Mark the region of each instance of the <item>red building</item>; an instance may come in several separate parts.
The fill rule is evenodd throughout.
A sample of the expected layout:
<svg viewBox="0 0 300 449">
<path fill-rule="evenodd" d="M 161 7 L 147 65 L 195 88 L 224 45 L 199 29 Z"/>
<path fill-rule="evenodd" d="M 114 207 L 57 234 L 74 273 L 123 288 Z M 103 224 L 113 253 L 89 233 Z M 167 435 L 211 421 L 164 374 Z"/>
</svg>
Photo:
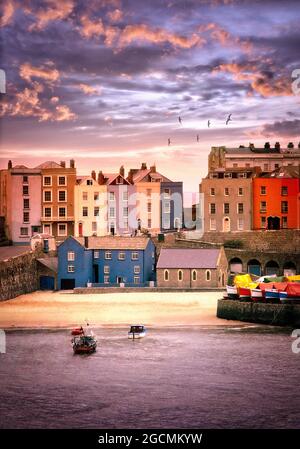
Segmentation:
<svg viewBox="0 0 300 449">
<path fill-rule="evenodd" d="M 267 229 L 271 230 L 282 229 L 300 229 L 300 167 L 289 166 L 287 167 L 282 167 L 270 173 L 264 173 L 253 179 L 253 229 Z"/>
</svg>

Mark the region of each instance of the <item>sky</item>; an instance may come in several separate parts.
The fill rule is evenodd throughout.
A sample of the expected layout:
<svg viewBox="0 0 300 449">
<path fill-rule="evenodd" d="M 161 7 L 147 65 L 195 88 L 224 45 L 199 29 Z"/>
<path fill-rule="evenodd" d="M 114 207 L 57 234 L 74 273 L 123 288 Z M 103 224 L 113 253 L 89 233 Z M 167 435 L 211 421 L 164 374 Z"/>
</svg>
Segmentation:
<svg viewBox="0 0 300 449">
<path fill-rule="evenodd" d="M 185 192 L 196 192 L 201 179 L 207 175 L 207 159 L 211 146 L 225 145 L 229 147 L 253 143 L 258 146 L 269 140 L 272 144 L 279 140 L 284 147 L 290 140 L 298 144 L 300 138 L 299 95 L 292 91 L 292 71 L 300 68 L 300 1 L 168 0 L 21 0 L 3 0 L 1 8 L 0 30 L 1 36 L 1 66 L 7 73 L 7 93 L 1 95 L 0 154 L 0 168 L 6 167 L 9 158 L 16 164 L 35 166 L 46 160 L 67 160 L 75 157 L 79 174 L 88 174 L 92 169 L 115 173 L 122 164 L 126 169 L 139 167 L 141 163 L 156 164 L 157 170 L 174 181 L 183 181 Z M 232 120 L 226 125 L 228 113 Z"/>
</svg>

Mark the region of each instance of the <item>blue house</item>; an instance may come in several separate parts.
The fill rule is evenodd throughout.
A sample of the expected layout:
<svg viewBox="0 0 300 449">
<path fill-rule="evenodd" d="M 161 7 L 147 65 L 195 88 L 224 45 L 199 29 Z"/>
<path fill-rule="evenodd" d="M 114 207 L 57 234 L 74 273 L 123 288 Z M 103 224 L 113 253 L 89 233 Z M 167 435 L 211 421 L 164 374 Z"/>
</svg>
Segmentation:
<svg viewBox="0 0 300 449">
<path fill-rule="evenodd" d="M 156 281 L 155 260 L 155 247 L 151 239 L 144 237 L 130 237 L 107 236 L 103 237 L 68 237 L 58 248 L 58 288 L 63 289 L 72 289 L 76 287 L 86 287 L 89 282 L 95 286 L 104 287 L 119 286 L 123 284 L 128 287 L 140 287 L 149 286 L 150 281 Z"/>
</svg>

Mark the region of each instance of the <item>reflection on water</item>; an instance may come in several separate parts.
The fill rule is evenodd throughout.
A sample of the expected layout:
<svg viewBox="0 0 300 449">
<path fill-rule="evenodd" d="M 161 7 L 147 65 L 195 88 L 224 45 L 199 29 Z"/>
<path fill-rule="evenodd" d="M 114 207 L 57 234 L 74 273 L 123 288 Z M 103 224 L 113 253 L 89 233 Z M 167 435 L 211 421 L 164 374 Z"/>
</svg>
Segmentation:
<svg viewBox="0 0 300 449">
<path fill-rule="evenodd" d="M 69 330 L 8 332 L 7 337 L 7 354 L 0 354 L 0 428 L 42 427 L 51 428 L 165 428 L 169 427 L 202 428 L 280 428 L 285 427 L 300 428 L 300 404 L 299 381 L 300 355 L 292 354 L 290 333 L 274 328 L 250 326 L 227 328 L 191 327 L 187 328 L 149 329 L 146 339 L 133 341 L 127 340 L 127 329 L 100 329 L 96 331 L 99 343 L 97 353 L 87 356 L 73 355 Z"/>
</svg>

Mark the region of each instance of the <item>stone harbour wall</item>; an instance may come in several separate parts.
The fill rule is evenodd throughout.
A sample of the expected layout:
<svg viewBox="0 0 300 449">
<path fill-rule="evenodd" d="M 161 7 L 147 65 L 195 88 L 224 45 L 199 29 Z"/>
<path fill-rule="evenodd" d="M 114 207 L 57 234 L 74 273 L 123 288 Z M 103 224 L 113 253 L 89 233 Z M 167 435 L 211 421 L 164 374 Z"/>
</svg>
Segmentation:
<svg viewBox="0 0 300 449">
<path fill-rule="evenodd" d="M 32 292 L 38 289 L 39 279 L 37 267 L 37 263 L 35 256 L 32 252 L 28 252 L 28 253 L 13 257 L 9 259 L 0 262 L 0 301 L 11 299 L 23 294 Z"/>
</svg>

